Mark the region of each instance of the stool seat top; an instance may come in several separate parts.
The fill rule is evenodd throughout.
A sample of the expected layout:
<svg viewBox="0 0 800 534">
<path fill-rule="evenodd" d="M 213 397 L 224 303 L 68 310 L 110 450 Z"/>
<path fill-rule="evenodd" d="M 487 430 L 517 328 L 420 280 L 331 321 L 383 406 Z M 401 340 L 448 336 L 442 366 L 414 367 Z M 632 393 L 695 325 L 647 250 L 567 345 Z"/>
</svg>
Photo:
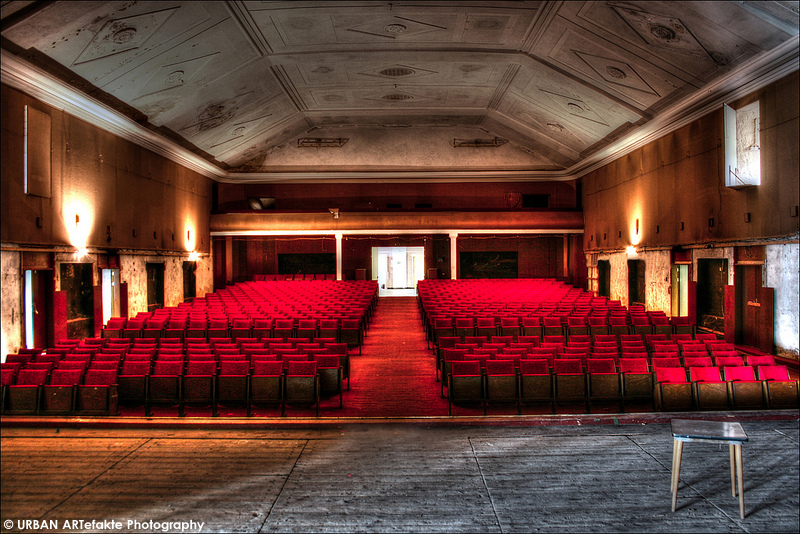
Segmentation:
<svg viewBox="0 0 800 534">
<path fill-rule="evenodd" d="M 729 442 L 748 442 L 748 437 L 740 423 L 736 422 L 710 421 L 704 420 L 671 419 L 671 427 L 673 438 L 682 441 L 705 440 Z"/>
</svg>

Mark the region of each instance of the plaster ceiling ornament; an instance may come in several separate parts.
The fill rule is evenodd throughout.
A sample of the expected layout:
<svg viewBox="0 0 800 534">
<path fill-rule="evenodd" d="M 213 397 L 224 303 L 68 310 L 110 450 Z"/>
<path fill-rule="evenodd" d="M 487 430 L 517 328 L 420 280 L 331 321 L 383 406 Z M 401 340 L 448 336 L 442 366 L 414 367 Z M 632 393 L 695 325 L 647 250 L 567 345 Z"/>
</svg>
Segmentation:
<svg viewBox="0 0 800 534">
<path fill-rule="evenodd" d="M 190 135 L 193 132 L 202 132 L 216 128 L 225 123 L 236 116 L 238 110 L 241 102 L 249 93 L 238 96 L 226 101 L 211 103 L 199 112 L 194 121 L 182 127 L 180 131 Z"/>
<path fill-rule="evenodd" d="M 141 90 L 142 93 L 134 99 L 136 100 L 155 95 L 161 92 L 181 87 L 190 82 L 218 53 L 213 53 L 204 56 L 164 65 L 159 68 L 154 70 L 149 80 Z"/>
<path fill-rule="evenodd" d="M 137 15 L 108 21 L 97 33 L 92 40 L 74 62 L 73 65 L 78 65 L 120 53 L 137 49 L 145 43 L 167 20 L 178 8 L 171 8 L 160 11 Z"/>
<path fill-rule="evenodd" d="M 656 96 L 660 96 L 656 90 L 651 87 L 637 71 L 634 67 L 623 61 L 606 57 L 599 56 L 579 51 L 572 51 L 579 57 L 590 67 L 604 80 L 610 83 L 641 91 Z"/>
<path fill-rule="evenodd" d="M 679 18 L 655 14 L 640 10 L 617 5 L 610 5 L 619 15 L 648 45 L 690 55 L 697 58 L 708 60 L 714 59 Z"/>
<path fill-rule="evenodd" d="M 415 18 L 396 16 L 381 17 L 362 24 L 346 27 L 342 39 L 353 39 L 357 37 L 366 38 L 372 37 L 377 40 L 414 40 L 426 34 L 446 31 L 446 27 L 432 20 L 422 20 L 423 16 Z"/>
<path fill-rule="evenodd" d="M 609 126 L 608 122 L 590 107 L 588 103 L 581 99 L 541 89 L 540 91 L 546 95 L 562 109 L 573 116 L 605 126 Z"/>
<path fill-rule="evenodd" d="M 408 79 L 417 78 L 434 74 L 439 74 L 435 71 L 429 70 L 414 66 L 396 64 L 372 69 L 364 71 L 358 72 L 359 75 L 364 76 L 376 77 L 386 79 Z"/>
</svg>

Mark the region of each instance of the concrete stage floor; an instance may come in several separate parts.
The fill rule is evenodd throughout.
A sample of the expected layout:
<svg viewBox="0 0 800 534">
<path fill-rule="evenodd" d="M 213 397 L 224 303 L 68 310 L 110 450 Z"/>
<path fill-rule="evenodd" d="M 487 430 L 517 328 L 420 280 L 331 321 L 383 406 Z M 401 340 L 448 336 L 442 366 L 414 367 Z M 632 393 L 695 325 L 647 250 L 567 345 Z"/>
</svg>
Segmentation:
<svg viewBox="0 0 800 534">
<path fill-rule="evenodd" d="M 743 446 L 746 519 L 739 519 L 738 500 L 731 495 L 727 445 L 686 443 L 676 513 L 670 511 L 670 478 L 672 441 L 668 419 L 682 414 L 658 414 L 654 417 L 518 419 L 513 427 L 491 418 L 473 426 L 468 419 L 352 422 L 332 421 L 254 426 L 252 421 L 222 426 L 184 420 L 153 427 L 51 421 L 38 428 L 15 424 L 4 418 L 0 443 L 2 478 L 0 513 L 4 532 L 19 532 L 20 520 L 57 520 L 61 532 L 64 520 L 116 520 L 122 529 L 87 529 L 96 532 L 164 531 L 146 522 L 185 521 L 205 524 L 189 532 L 799 532 L 800 486 L 799 424 L 796 410 L 771 418 L 728 414 L 726 418 L 740 421 L 751 440 Z M 128 526 L 129 520 L 148 524 Z"/>
</svg>

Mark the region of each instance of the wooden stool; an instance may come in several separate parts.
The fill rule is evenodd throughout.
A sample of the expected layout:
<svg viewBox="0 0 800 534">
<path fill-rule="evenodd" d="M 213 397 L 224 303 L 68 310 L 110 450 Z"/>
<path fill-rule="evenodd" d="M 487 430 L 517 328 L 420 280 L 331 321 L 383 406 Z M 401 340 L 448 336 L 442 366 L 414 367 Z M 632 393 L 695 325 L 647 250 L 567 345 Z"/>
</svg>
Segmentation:
<svg viewBox="0 0 800 534">
<path fill-rule="evenodd" d="M 729 444 L 732 496 L 737 497 L 737 482 L 741 519 L 745 518 L 743 490 L 742 453 L 741 446 L 743 442 L 748 442 L 748 437 L 739 422 L 726 422 L 673 419 L 670 424 L 674 441 L 671 484 L 672 496 L 672 511 L 676 511 L 677 494 L 683 446 L 683 442 L 703 441 Z"/>
</svg>

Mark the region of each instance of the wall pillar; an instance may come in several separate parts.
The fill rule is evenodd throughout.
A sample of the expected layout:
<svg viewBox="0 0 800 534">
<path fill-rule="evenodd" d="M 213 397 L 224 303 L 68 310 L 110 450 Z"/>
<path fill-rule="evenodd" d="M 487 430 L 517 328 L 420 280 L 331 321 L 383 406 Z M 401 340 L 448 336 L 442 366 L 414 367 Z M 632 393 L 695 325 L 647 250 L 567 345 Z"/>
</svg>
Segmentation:
<svg viewBox="0 0 800 534">
<path fill-rule="evenodd" d="M 458 232 L 449 232 L 450 244 L 450 269 L 451 279 L 457 279 L 457 265 L 458 261 L 457 244 Z"/>
<path fill-rule="evenodd" d="M 343 234 L 339 232 L 334 234 L 336 242 L 335 248 L 336 250 L 335 254 L 336 260 L 336 280 L 343 280 L 342 253 L 343 248 L 342 245 Z"/>
</svg>

